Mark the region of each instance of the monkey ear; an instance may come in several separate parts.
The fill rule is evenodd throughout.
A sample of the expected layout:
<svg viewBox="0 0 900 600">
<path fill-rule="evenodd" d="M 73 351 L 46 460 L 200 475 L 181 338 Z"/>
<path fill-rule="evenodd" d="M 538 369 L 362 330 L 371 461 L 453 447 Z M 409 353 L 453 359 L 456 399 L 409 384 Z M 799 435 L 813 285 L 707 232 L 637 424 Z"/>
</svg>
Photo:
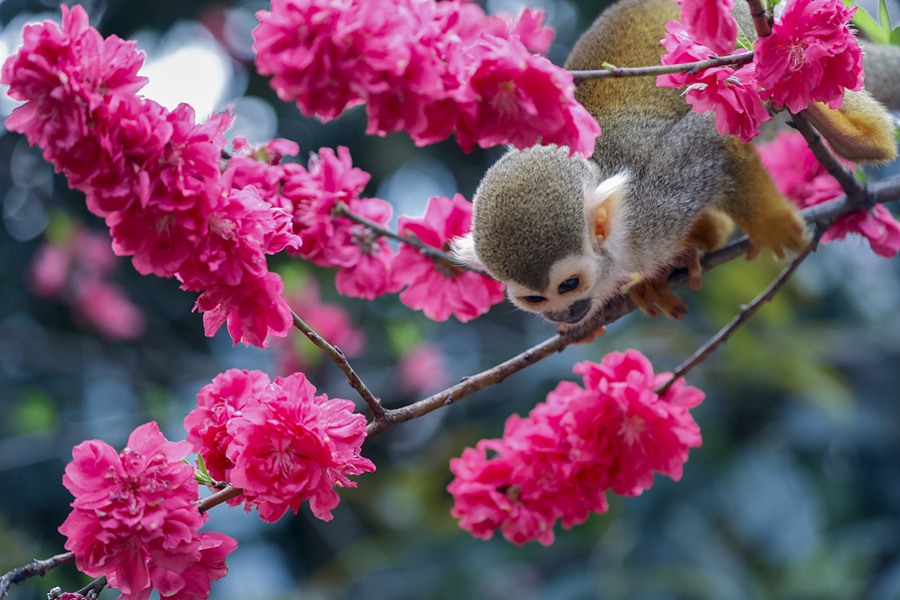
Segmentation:
<svg viewBox="0 0 900 600">
<path fill-rule="evenodd" d="M 621 200 L 627 192 L 627 187 L 629 180 L 629 174 L 624 171 L 616 175 L 608 178 L 599 183 L 594 189 L 587 192 L 585 199 L 585 218 L 589 229 L 588 234 L 593 244 L 598 247 L 602 245 L 612 235 L 614 218 L 620 209 Z"/>
</svg>

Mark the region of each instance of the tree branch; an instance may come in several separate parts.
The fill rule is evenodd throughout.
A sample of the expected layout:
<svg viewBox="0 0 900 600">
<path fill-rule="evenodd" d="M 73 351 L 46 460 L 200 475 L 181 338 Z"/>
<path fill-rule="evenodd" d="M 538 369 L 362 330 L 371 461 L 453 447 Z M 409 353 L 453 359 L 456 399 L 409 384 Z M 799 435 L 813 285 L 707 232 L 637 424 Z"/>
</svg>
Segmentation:
<svg viewBox="0 0 900 600">
<path fill-rule="evenodd" d="M 203 499 L 198 502 L 198 511 L 202 514 L 219 505 L 239 496 L 243 493 L 243 490 L 228 484 L 226 487 Z"/>
<path fill-rule="evenodd" d="M 88 599 L 94 599 L 98 597 L 100 592 L 107 586 L 108 582 L 106 576 L 101 576 L 96 579 L 81 589 L 76 593 L 81 595 Z"/>
<path fill-rule="evenodd" d="M 665 395 L 669 389 L 678 379 L 683 377 L 695 367 L 703 362 L 717 349 L 742 325 L 751 317 L 784 286 L 799 266 L 817 247 L 822 236 L 828 227 L 816 223 L 815 231 L 811 240 L 801 253 L 794 257 L 771 284 L 749 304 L 742 306 L 738 314 L 725 326 L 675 369 L 667 382 L 655 390 L 660 396 Z"/>
<path fill-rule="evenodd" d="M 417 249 L 420 253 L 433 259 L 447 264 L 455 268 L 471 271 L 493 280 L 491 275 L 482 269 L 458 262 L 450 255 L 438 249 L 428 245 L 414 237 L 404 235 L 386 228 L 379 224 L 351 211 L 345 203 L 338 203 L 333 211 L 335 215 L 344 217 L 368 228 L 380 236 L 396 240 Z"/>
<path fill-rule="evenodd" d="M 753 60 L 753 51 L 747 51 L 727 56 L 714 57 L 706 60 L 680 64 L 637 67 L 621 67 L 610 66 L 610 68 L 597 70 L 571 70 L 570 72 L 575 80 L 616 78 L 661 75 L 682 72 L 696 72 L 709 68 L 718 66 L 744 64 Z"/>
<path fill-rule="evenodd" d="M 5 598 L 11 585 L 20 583 L 30 578 L 37 576 L 43 576 L 49 571 L 60 566 L 70 563 L 74 560 L 74 555 L 71 551 L 50 557 L 47 559 L 37 559 L 26 565 L 11 570 L 0 577 L 0 599 Z"/>
<path fill-rule="evenodd" d="M 564 349 L 579 339 L 560 335 L 556 335 L 500 364 L 464 379 L 459 383 L 443 391 L 401 408 L 385 410 L 383 416 L 372 421 L 368 427 L 368 436 L 380 433 L 397 425 L 422 416 L 442 407 L 447 406 L 484 388 L 502 381 L 511 375 Z M 834 200 L 804 209 L 801 213 L 807 222 L 826 229 L 838 218 L 861 207 L 859 203 L 849 201 L 846 195 Z M 585 330 L 594 331 L 619 319 L 635 310 L 636 306 L 627 296 L 622 295 L 612 300 L 603 312 L 586 325 Z M 750 246 L 747 237 L 742 237 L 705 256 L 701 262 L 704 270 L 709 270 L 745 254 Z M 873 183 L 866 188 L 864 206 L 892 201 L 900 200 L 900 175 L 880 182 Z M 688 276 L 687 270 L 679 269 L 668 278 L 671 289 L 687 284 Z"/>
<path fill-rule="evenodd" d="M 810 122 L 810 113 L 807 109 L 791 116 L 793 126 L 801 133 L 817 159 L 838 182 L 850 200 L 857 204 L 863 202 L 866 194 L 864 187 L 856 178 L 851 170 L 846 167 L 825 144 L 821 136 Z"/>
<path fill-rule="evenodd" d="M 351 366 L 343 352 L 337 347 L 332 345 L 317 333 L 295 313 L 291 311 L 295 327 L 303 333 L 338 366 L 347 377 L 349 385 L 358 392 L 369 408 L 376 420 L 384 415 L 384 409 L 381 402 L 368 388 Z"/>
<path fill-rule="evenodd" d="M 760 38 L 769 36 L 771 34 L 772 20 L 761 0 L 747 0 L 747 1 L 757 34 Z"/>
</svg>

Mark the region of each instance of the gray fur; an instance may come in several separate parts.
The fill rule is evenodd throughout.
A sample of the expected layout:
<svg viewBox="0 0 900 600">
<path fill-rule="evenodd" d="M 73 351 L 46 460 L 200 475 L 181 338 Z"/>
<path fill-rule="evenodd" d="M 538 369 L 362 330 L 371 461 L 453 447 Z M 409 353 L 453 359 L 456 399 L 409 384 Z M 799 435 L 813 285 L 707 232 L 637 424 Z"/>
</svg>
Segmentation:
<svg viewBox="0 0 900 600">
<path fill-rule="evenodd" d="M 584 209 L 583 200 L 587 185 L 600 183 L 596 172 L 584 159 L 569 159 L 567 149 L 541 146 L 520 151 L 512 149 L 487 171 L 474 197 L 474 241 L 478 258 L 491 273 L 502 280 L 514 280 L 537 291 L 548 286 L 548 272 L 557 258 L 583 253 Z"/>
</svg>

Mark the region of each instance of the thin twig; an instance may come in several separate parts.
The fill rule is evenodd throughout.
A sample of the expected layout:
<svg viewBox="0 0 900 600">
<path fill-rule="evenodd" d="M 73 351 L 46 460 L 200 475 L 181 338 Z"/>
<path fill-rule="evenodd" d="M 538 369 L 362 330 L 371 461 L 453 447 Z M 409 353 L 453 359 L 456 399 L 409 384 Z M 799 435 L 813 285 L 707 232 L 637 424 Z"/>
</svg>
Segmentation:
<svg viewBox="0 0 900 600">
<path fill-rule="evenodd" d="M 368 426 L 368 435 L 376 434 L 454 403 L 480 390 L 504 380 L 511 375 L 564 349 L 579 339 L 556 335 L 508 360 L 482 372 L 468 377 L 459 383 L 443 391 L 401 408 L 385 410 L 382 418 L 373 420 Z M 839 217 L 859 209 L 859 205 L 842 196 L 837 199 L 804 209 L 801 214 L 808 223 L 820 225 L 824 230 Z M 636 307 L 628 296 L 620 296 L 613 299 L 602 313 L 585 325 L 585 330 L 594 331 L 617 320 L 634 311 Z M 705 256 L 701 262 L 702 268 L 706 271 L 746 254 L 750 247 L 748 238 L 742 237 Z M 868 203 L 881 203 L 900 200 L 900 176 L 870 184 L 866 190 Z M 679 287 L 687 283 L 689 273 L 684 269 L 679 269 L 668 278 L 670 288 Z"/>
<path fill-rule="evenodd" d="M 760 38 L 769 36 L 771 34 L 772 20 L 761 0 L 747 0 L 747 1 L 757 34 Z"/>
<path fill-rule="evenodd" d="M 94 599 L 98 597 L 100 593 L 108 584 L 106 576 L 101 576 L 91 582 L 76 593 L 83 596 L 88 599 Z"/>
<path fill-rule="evenodd" d="M 349 385 L 358 392 L 369 408 L 376 420 L 383 416 L 384 410 L 382 403 L 368 388 L 352 367 L 344 354 L 338 347 L 334 346 L 324 339 L 295 313 L 291 311 L 295 328 L 301 331 L 305 335 L 336 364 L 347 377 Z"/>
<path fill-rule="evenodd" d="M 727 65 L 745 64 L 753 60 L 753 51 L 747 51 L 741 53 L 725 56 L 720 56 L 700 61 L 679 64 L 636 67 L 618 67 L 612 66 L 606 69 L 592 70 L 571 70 L 570 72 L 575 80 L 615 78 L 662 75 L 681 72 L 696 72 L 713 67 Z"/>
<path fill-rule="evenodd" d="M 811 240 L 801 253 L 794 257 L 771 284 L 749 304 L 742 306 L 738 314 L 734 318 L 673 371 L 671 376 L 665 384 L 657 388 L 656 392 L 661 396 L 666 394 L 670 388 L 678 379 L 683 377 L 695 367 L 703 362 L 717 349 L 728 340 L 731 335 L 751 317 L 785 285 L 799 266 L 817 247 L 822 235 L 827 228 L 817 224 Z"/>
<path fill-rule="evenodd" d="M 203 514 L 212 508 L 239 496 L 243 493 L 242 489 L 229 485 L 224 488 L 203 499 L 198 502 L 198 509 L 202 515 Z"/>
<path fill-rule="evenodd" d="M 821 136 L 809 121 L 810 114 L 806 109 L 797 114 L 792 114 L 792 124 L 803 136 L 816 158 L 832 176 L 836 179 L 852 202 L 861 203 L 866 195 L 864 187 L 856 178 L 851 170 L 846 167 L 825 144 Z"/>
<path fill-rule="evenodd" d="M 386 228 L 379 224 L 351 211 L 345 203 L 338 203 L 334 210 L 334 214 L 343 217 L 367 227 L 379 236 L 390 238 L 417 249 L 421 254 L 444 263 L 454 268 L 471 271 L 492 279 L 492 276 L 482 269 L 459 262 L 447 253 L 426 244 L 417 238 L 404 235 Z"/>
<path fill-rule="evenodd" d="M 32 562 L 26 565 L 11 570 L 0 577 L 0 599 L 5 598 L 11 585 L 20 583 L 30 578 L 37 576 L 44 576 L 48 571 L 71 562 L 75 559 L 73 552 L 66 552 L 51 557 L 47 559 L 36 559 Z"/>
</svg>

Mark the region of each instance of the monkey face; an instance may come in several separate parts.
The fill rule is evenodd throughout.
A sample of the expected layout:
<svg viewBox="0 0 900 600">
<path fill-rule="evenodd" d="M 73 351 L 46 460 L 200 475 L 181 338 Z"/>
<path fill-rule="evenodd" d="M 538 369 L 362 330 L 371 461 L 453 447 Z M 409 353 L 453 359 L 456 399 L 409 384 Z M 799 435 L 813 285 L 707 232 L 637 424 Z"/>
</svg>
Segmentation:
<svg viewBox="0 0 900 600">
<path fill-rule="evenodd" d="M 595 256 L 579 255 L 572 255 L 555 263 L 550 271 L 546 288 L 541 290 L 534 290 L 514 281 L 506 282 L 508 296 L 515 305 L 524 310 L 538 314 L 556 325 L 560 330 L 565 331 L 578 328 L 601 308 L 606 299 L 599 271 L 601 264 Z"/>
</svg>

